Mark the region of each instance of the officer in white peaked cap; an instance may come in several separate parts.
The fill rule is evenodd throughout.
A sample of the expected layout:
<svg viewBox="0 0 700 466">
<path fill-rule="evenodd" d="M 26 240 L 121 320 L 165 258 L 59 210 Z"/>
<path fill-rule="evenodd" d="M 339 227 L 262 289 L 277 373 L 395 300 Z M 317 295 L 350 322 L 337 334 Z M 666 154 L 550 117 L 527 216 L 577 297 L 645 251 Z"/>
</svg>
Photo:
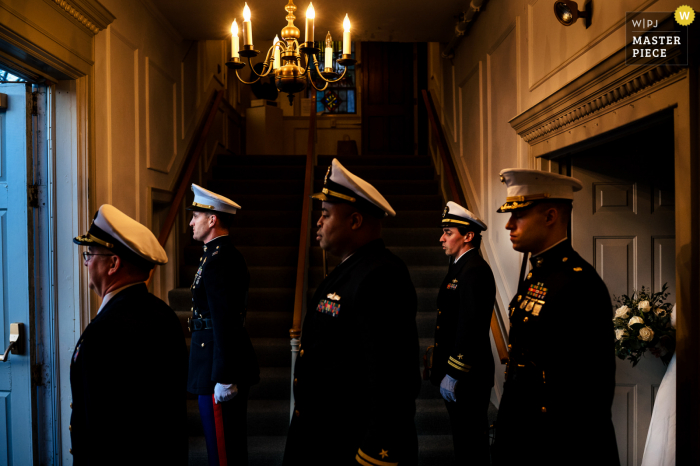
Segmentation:
<svg viewBox="0 0 700 466">
<path fill-rule="evenodd" d="M 442 234 L 440 240 L 446 255 L 450 256 L 451 263 L 439 290 L 437 300 L 437 314 L 430 381 L 440 388 L 451 422 L 455 455 L 458 464 L 489 465 L 488 411 L 495 368 L 490 339 L 490 324 L 495 301 L 496 286 L 491 268 L 479 253 L 482 232 L 487 229 L 486 223 L 471 212 L 457 203 L 449 201 L 444 209 L 441 222 Z"/>
<path fill-rule="evenodd" d="M 397 215 L 386 199 L 369 183 L 353 174 L 335 158 L 326 175 L 322 191 L 311 197 L 322 201 L 322 214 L 317 223 L 317 239 L 323 249 L 343 261 L 322 281 L 309 301 L 303 326 L 301 348 L 295 364 L 294 392 L 296 405 L 289 431 L 283 465 L 374 464 L 415 464 L 417 460 L 417 438 L 414 421 L 416 397 L 420 389 L 420 375 L 415 363 L 419 348 L 415 318 L 417 307 L 416 293 L 405 263 L 386 248 L 381 237 L 381 227 L 384 217 Z"/>
<path fill-rule="evenodd" d="M 149 292 L 145 283 L 154 265 L 167 263 L 167 255 L 151 231 L 110 204 L 99 208 L 87 233 L 73 239 L 74 243 L 88 248 L 82 253 L 88 272 L 90 288 L 102 299 L 102 305 L 79 339 L 71 359 L 70 375 L 72 399 L 72 412 L 70 429 L 74 464 L 88 465 L 157 464 L 162 463 L 183 465 L 187 463 L 186 388 L 187 365 L 185 339 L 177 316 L 167 304 Z"/>
<path fill-rule="evenodd" d="M 194 200 L 189 210 L 194 211 L 190 224 L 193 230 L 193 239 L 204 243 L 198 269 L 191 285 L 192 301 L 192 316 L 187 322 L 192 333 L 187 391 L 198 396 L 200 414 L 204 430 L 210 464 L 248 464 L 247 437 L 247 403 L 250 386 L 259 381 L 259 369 L 255 353 L 245 326 L 245 320 L 250 276 L 244 257 L 233 244 L 230 236 L 234 216 L 242 207 L 232 200 L 192 183 Z"/>
<path fill-rule="evenodd" d="M 566 464 L 619 466 L 619 459 L 611 415 L 611 409 L 615 388 L 614 332 L 611 324 L 612 306 L 607 287 L 594 268 L 573 249 L 568 234 L 572 213 L 574 193 L 582 188 L 580 181 L 571 177 L 530 169 L 507 169 L 500 172 L 500 179 L 506 186 L 506 201 L 497 211 L 511 214 L 506 226 L 514 249 L 531 255 L 529 273 L 518 282 L 517 292 L 508 306 L 510 321 L 508 370 L 496 426 L 495 462 L 499 465 L 531 464 L 552 465 Z M 580 329 L 585 368 L 578 363 L 568 345 L 552 344 L 560 340 L 564 329 Z M 586 382 L 581 384 L 581 374 L 587 375 Z M 592 444 L 595 448 L 581 448 Z M 521 274 L 525 273 L 525 262 Z"/>
</svg>

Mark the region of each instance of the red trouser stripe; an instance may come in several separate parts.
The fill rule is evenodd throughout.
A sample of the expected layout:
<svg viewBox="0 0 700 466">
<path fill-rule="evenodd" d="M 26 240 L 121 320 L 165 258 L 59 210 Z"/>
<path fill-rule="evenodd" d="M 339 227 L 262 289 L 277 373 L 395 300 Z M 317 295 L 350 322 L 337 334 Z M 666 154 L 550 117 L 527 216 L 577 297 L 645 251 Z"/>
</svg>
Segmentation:
<svg viewBox="0 0 700 466">
<path fill-rule="evenodd" d="M 224 434 L 223 415 L 222 406 L 216 402 L 213 394 L 212 399 L 215 421 L 217 447 L 219 459 L 219 466 L 227 466 L 226 447 Z"/>
</svg>

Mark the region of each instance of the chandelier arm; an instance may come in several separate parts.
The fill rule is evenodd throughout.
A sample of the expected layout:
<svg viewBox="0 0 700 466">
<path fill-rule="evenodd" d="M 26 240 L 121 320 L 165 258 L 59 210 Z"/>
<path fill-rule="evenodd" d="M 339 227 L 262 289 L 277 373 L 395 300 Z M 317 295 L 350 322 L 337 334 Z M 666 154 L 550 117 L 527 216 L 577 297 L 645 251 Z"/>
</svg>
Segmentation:
<svg viewBox="0 0 700 466">
<path fill-rule="evenodd" d="M 311 75 L 309 71 L 310 63 L 310 59 L 307 55 L 305 58 L 306 62 L 305 69 L 304 67 L 304 72 L 300 75 L 302 76 L 306 76 L 308 72 L 309 78 L 310 79 L 311 79 Z"/>
<path fill-rule="evenodd" d="M 314 55 L 314 63 L 316 70 L 319 75 L 325 82 L 330 83 L 334 83 L 338 82 L 343 79 L 346 74 L 347 70 L 347 67 L 344 67 L 342 74 L 336 79 L 327 79 L 323 76 L 321 71 L 320 71 L 316 57 Z"/>
<path fill-rule="evenodd" d="M 309 75 L 309 79 L 308 80 L 311 84 L 313 88 L 317 91 L 321 92 L 325 91 L 328 87 L 329 83 L 326 81 L 325 80 L 325 84 L 322 88 L 318 88 L 315 84 L 311 75 Z"/>
<path fill-rule="evenodd" d="M 263 70 L 262 74 L 258 74 L 254 69 L 254 67 L 252 63 L 251 65 L 250 57 L 248 57 L 248 65 L 250 66 L 251 70 L 254 74 L 260 78 L 268 76 L 273 67 L 269 65 L 269 60 L 271 51 L 272 51 L 275 46 L 274 44 L 268 51 L 266 57 L 265 61 L 263 63 Z M 267 72 L 265 72 L 265 68 L 267 68 Z"/>
<path fill-rule="evenodd" d="M 239 70 L 237 68 L 235 71 L 237 78 L 238 76 L 239 81 L 243 83 L 244 84 L 249 85 L 253 84 L 257 82 L 261 79 L 261 76 L 258 75 L 258 76 L 254 81 L 248 82 L 242 79 L 238 73 Z"/>
</svg>

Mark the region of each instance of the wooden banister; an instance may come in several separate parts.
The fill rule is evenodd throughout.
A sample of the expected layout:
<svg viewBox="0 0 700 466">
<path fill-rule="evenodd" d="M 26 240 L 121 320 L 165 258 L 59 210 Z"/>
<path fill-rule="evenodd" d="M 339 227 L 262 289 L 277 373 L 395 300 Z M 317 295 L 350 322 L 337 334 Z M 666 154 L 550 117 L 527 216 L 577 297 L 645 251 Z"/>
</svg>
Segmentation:
<svg viewBox="0 0 700 466">
<path fill-rule="evenodd" d="M 424 101 L 426 106 L 431 128 L 436 139 L 443 167 L 443 170 L 446 176 L 451 196 L 456 202 L 462 205 L 466 205 L 466 196 L 464 196 L 460 186 L 455 178 L 455 169 L 450 156 L 449 147 L 441 125 L 437 117 L 437 111 L 431 95 L 429 91 L 425 89 L 422 92 Z M 508 360 L 508 352 L 496 309 L 494 309 L 491 320 L 491 328 L 500 361 L 505 364 Z"/>
<path fill-rule="evenodd" d="M 183 199 L 189 187 L 191 178 L 203 151 L 208 134 L 214 121 L 220 104 L 224 96 L 225 90 L 221 89 L 215 94 L 207 117 L 198 135 L 196 144 L 192 151 L 188 154 L 185 164 L 185 168 L 181 172 L 176 185 L 175 195 L 172 201 L 171 206 L 158 238 L 160 244 L 164 246 L 168 238 L 173 227 Z"/>
<path fill-rule="evenodd" d="M 308 251 L 309 225 L 311 204 L 310 200 L 311 192 L 313 185 L 313 172 L 315 143 L 316 121 L 316 95 L 311 97 L 310 107 L 309 128 L 307 147 L 302 214 L 301 219 L 295 293 L 295 301 L 292 327 L 290 330 L 290 337 L 297 340 L 301 334 L 301 318 L 303 309 L 305 281 L 307 273 L 306 266 Z"/>
</svg>

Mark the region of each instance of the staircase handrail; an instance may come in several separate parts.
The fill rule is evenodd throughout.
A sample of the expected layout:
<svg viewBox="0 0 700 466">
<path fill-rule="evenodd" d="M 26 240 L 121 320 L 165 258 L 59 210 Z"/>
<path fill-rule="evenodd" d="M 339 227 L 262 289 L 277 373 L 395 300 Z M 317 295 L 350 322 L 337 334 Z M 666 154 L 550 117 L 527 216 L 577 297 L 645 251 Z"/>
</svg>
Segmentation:
<svg viewBox="0 0 700 466">
<path fill-rule="evenodd" d="M 183 170 L 179 174 L 174 196 L 167 216 L 162 226 L 158 239 L 159 243 L 164 247 L 169 237 L 180 209 L 180 205 L 188 189 L 191 178 L 203 151 L 206 140 L 217 113 L 220 104 L 224 96 L 225 90 L 222 89 L 213 94 L 210 100 L 212 103 L 206 119 L 203 124 L 198 134 L 194 139 L 197 143 L 187 154 Z"/>
<path fill-rule="evenodd" d="M 299 248 L 297 265 L 295 295 L 292 327 L 289 332 L 292 355 L 290 414 L 290 420 L 294 409 L 293 383 L 295 362 L 300 345 L 302 315 L 307 282 L 309 247 L 311 204 L 310 198 L 313 185 L 313 173 L 316 130 L 316 95 L 310 98 L 309 128 L 306 157 L 302 212 L 301 219 L 299 241 Z"/>
<path fill-rule="evenodd" d="M 466 205 L 466 199 L 460 185 L 455 178 L 455 170 L 452 162 L 453 162 L 442 126 L 437 118 L 437 111 L 431 94 L 427 89 L 423 89 L 422 94 L 426 106 L 431 128 L 434 135 L 437 139 L 437 143 L 443 167 L 443 171 L 447 179 L 451 197 L 458 203 L 462 205 Z M 491 319 L 491 328 L 500 361 L 504 364 L 508 361 L 508 352 L 498 314 L 495 307 Z"/>
</svg>

